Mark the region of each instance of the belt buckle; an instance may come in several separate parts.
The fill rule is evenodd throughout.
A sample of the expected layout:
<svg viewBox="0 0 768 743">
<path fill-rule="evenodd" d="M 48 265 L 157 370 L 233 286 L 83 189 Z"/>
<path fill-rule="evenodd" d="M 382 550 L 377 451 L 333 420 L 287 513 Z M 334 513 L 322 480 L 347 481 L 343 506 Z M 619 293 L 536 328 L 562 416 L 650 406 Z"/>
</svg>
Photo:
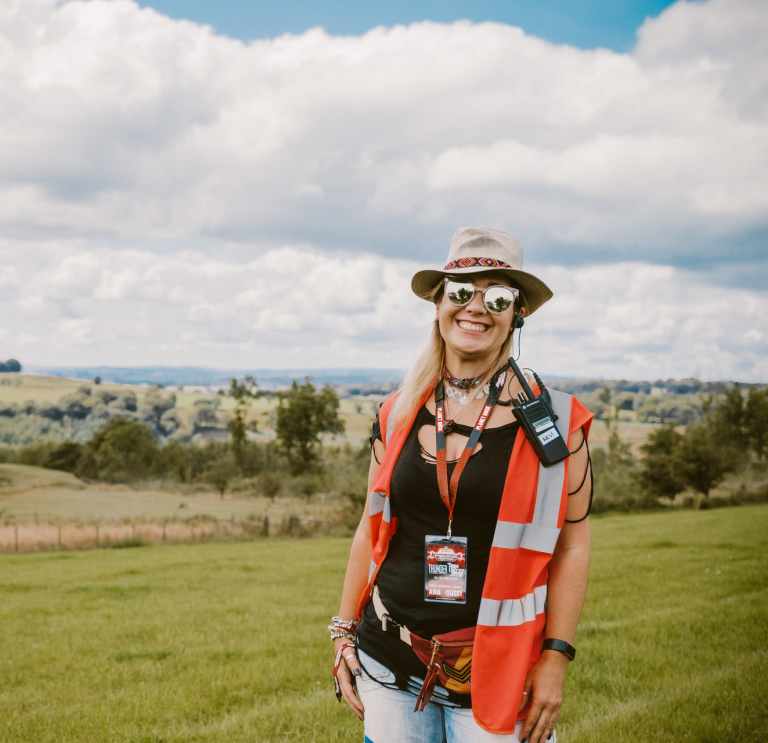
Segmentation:
<svg viewBox="0 0 768 743">
<path fill-rule="evenodd" d="M 387 614 L 383 614 L 381 618 L 382 630 L 388 633 L 397 635 L 399 637 L 400 634 L 399 629 L 401 625 L 394 620 Z"/>
</svg>

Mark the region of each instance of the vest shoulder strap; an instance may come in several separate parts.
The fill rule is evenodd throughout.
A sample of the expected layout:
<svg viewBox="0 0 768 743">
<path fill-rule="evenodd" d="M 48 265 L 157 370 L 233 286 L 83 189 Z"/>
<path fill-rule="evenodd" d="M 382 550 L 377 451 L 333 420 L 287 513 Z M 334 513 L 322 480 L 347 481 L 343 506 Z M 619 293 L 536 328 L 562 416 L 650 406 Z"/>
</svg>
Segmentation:
<svg viewBox="0 0 768 743">
<path fill-rule="evenodd" d="M 386 449 L 388 443 L 391 435 L 391 431 L 388 425 L 389 416 L 395 401 L 400 392 L 398 391 L 389 397 L 382 405 L 379 412 L 379 423 L 383 444 Z"/>
</svg>

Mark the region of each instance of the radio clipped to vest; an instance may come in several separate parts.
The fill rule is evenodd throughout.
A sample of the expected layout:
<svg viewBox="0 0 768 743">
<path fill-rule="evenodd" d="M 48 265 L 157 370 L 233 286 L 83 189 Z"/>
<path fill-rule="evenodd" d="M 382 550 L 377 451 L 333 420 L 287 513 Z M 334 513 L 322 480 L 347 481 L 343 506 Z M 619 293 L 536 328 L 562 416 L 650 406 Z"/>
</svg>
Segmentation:
<svg viewBox="0 0 768 743">
<path fill-rule="evenodd" d="M 555 423 L 557 417 L 553 411 L 549 394 L 543 386 L 539 397 L 535 396 L 526 379 L 513 358 L 509 358 L 509 363 L 523 390 L 517 399 L 512 399 L 513 413 L 542 464 L 547 468 L 568 458 L 570 454 L 569 450 Z"/>
</svg>

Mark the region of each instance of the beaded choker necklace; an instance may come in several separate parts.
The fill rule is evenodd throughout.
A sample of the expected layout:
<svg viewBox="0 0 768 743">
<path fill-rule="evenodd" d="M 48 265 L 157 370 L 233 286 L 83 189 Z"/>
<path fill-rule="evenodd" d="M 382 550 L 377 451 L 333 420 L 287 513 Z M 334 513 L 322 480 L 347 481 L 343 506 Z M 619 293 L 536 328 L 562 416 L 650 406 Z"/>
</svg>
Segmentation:
<svg viewBox="0 0 768 743">
<path fill-rule="evenodd" d="M 472 397 L 476 399 L 481 399 L 490 392 L 490 383 L 486 383 L 481 389 L 480 387 L 481 383 L 487 372 L 473 378 L 456 378 L 446 368 L 444 372 L 444 379 L 446 383 L 445 390 L 445 395 L 464 406 L 468 405 Z"/>
</svg>

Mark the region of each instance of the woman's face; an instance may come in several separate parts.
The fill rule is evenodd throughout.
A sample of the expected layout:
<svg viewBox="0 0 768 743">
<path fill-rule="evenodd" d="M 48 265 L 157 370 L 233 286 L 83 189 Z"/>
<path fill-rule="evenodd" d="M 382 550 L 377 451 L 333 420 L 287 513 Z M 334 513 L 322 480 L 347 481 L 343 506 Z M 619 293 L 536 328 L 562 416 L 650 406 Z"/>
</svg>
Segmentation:
<svg viewBox="0 0 768 743">
<path fill-rule="evenodd" d="M 454 354 L 463 359 L 482 358 L 487 355 L 494 358 L 509 335 L 514 314 L 514 306 L 501 313 L 491 313 L 485 307 L 483 295 L 477 291 L 470 302 L 466 305 L 457 308 L 444 294 L 436 307 L 436 317 L 449 357 Z M 486 288 L 493 285 L 513 285 L 505 275 L 497 272 L 483 272 L 460 277 L 464 279 L 469 279 L 479 288 Z"/>
</svg>

